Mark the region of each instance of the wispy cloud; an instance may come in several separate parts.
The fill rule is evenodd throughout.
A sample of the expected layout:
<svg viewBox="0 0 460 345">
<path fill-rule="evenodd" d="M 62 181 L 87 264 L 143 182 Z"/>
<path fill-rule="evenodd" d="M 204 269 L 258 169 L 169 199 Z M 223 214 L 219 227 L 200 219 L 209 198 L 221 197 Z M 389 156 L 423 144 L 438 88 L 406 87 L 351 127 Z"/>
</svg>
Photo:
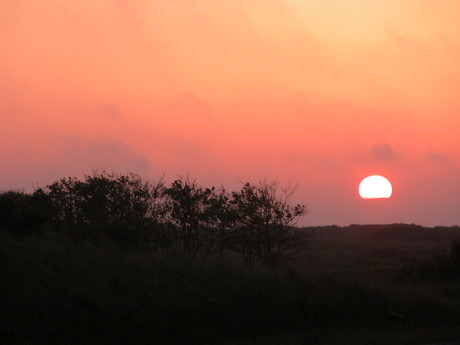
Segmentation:
<svg viewBox="0 0 460 345">
<path fill-rule="evenodd" d="M 128 171 L 133 171 L 143 173 L 149 171 L 152 167 L 147 157 L 135 151 L 127 144 L 119 140 L 110 138 L 94 140 L 95 139 L 87 139 L 80 137 L 69 136 L 65 137 L 60 137 L 53 140 L 53 145 L 59 146 L 55 160 L 55 164 L 61 165 L 63 163 L 71 171 L 79 170 L 81 172 L 86 172 L 95 169 L 104 169 L 123 172 Z"/>
<path fill-rule="evenodd" d="M 397 157 L 394 151 L 391 146 L 386 143 L 380 143 L 382 144 L 375 145 L 370 151 L 371 154 L 373 158 L 379 161 L 386 162 L 393 162 Z"/>
</svg>

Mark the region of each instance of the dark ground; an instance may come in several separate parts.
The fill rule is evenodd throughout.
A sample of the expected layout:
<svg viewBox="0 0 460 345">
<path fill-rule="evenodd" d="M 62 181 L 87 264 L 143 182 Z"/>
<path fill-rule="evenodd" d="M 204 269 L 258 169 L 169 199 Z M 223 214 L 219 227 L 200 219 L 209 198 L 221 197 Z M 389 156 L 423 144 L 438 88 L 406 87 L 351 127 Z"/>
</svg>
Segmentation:
<svg viewBox="0 0 460 345">
<path fill-rule="evenodd" d="M 397 224 L 382 226 L 323 227 L 314 229 L 312 240 L 296 257 L 274 268 L 261 267 L 245 268 L 237 254 L 229 254 L 223 262 L 211 259 L 203 263 L 182 258 L 167 261 L 155 253 L 121 250 L 110 244 L 75 243 L 66 238 L 0 235 L 0 344 L 207 344 L 211 345 L 274 344 L 420 344 L 441 343 L 460 339 L 460 266 L 455 266 L 452 250 L 452 239 L 460 235 L 459 228 L 426 229 L 412 225 Z"/>
</svg>

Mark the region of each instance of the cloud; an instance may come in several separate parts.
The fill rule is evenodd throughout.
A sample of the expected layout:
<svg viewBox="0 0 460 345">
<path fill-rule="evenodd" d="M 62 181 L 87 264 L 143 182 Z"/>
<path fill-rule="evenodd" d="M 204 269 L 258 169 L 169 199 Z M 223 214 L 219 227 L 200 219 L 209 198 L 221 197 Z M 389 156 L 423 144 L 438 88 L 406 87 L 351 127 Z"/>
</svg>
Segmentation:
<svg viewBox="0 0 460 345">
<path fill-rule="evenodd" d="M 179 139 L 171 141 L 171 152 L 175 160 L 177 165 L 184 169 L 191 169 L 201 171 L 205 170 L 210 169 L 217 163 L 216 158 L 209 149 L 197 143 L 188 140 L 182 139 L 184 140 Z"/>
<path fill-rule="evenodd" d="M 119 109 L 115 104 L 111 103 L 104 103 L 100 105 L 100 108 L 102 112 L 106 117 L 114 119 L 117 118 L 121 117 L 121 114 Z"/>
<path fill-rule="evenodd" d="M 440 163 L 438 162 L 442 163 L 445 162 L 450 161 L 450 159 L 448 155 L 438 152 L 433 151 L 429 151 L 425 153 L 425 159 L 431 162 Z"/>
<path fill-rule="evenodd" d="M 391 146 L 386 143 L 383 143 L 376 145 L 372 148 L 370 152 L 373 158 L 378 161 L 383 162 L 391 162 L 395 160 L 396 156 L 393 149 L 392 150 Z"/>
<path fill-rule="evenodd" d="M 432 171 L 435 168 L 441 169 L 443 174 L 448 172 L 456 174 L 460 171 L 460 167 L 457 163 L 455 159 L 451 154 L 431 150 L 426 152 L 423 157 L 425 161 L 429 166 Z"/>
<path fill-rule="evenodd" d="M 138 153 L 124 142 L 116 139 L 110 139 L 92 140 L 71 136 L 54 139 L 54 144 L 60 147 L 58 157 L 55 157 L 61 166 L 64 161 L 64 165 L 72 169 L 79 169 L 79 173 L 94 169 L 102 169 L 121 172 L 130 171 L 140 173 L 149 171 L 151 167 L 149 160 L 144 156 Z"/>
</svg>

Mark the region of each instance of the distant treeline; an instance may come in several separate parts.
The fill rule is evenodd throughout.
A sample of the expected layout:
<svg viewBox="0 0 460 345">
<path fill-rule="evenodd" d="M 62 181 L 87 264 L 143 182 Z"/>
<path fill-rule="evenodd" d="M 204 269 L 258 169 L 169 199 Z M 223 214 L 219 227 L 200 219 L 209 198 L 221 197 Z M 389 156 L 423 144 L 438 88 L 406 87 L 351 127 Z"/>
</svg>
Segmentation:
<svg viewBox="0 0 460 345">
<path fill-rule="evenodd" d="M 404 241 L 408 242 L 419 241 L 424 241 L 437 242 L 449 240 L 460 235 L 460 227 L 456 225 L 454 226 L 440 226 L 428 227 L 415 224 L 397 223 L 390 224 L 366 224 L 362 225 L 358 224 L 352 224 L 348 226 L 342 226 L 332 225 L 308 227 L 309 230 L 318 234 L 319 233 L 330 236 L 343 234 L 359 236 L 364 234 L 367 238 L 377 240 Z"/>
<path fill-rule="evenodd" d="M 210 256 L 223 257 L 228 250 L 241 253 L 247 265 L 251 265 L 257 260 L 265 264 L 277 264 L 279 260 L 292 254 L 309 239 L 309 232 L 293 226 L 301 215 L 306 213 L 306 206 L 292 203 L 291 198 L 296 188 L 281 188 L 277 182 L 242 183 L 242 189 L 230 192 L 223 187 L 203 187 L 189 177 L 180 178 L 167 185 L 163 179 L 154 182 L 145 180 L 133 173 L 123 175 L 102 171 L 87 175 L 80 179 L 75 177 L 63 178 L 43 188 L 38 188 L 32 193 L 10 191 L 0 192 L 0 230 L 18 234 L 41 234 L 56 235 L 65 234 L 76 240 L 90 240 L 95 241 L 107 239 L 122 246 L 160 250 L 168 257 L 184 254 L 205 259 Z"/>
</svg>

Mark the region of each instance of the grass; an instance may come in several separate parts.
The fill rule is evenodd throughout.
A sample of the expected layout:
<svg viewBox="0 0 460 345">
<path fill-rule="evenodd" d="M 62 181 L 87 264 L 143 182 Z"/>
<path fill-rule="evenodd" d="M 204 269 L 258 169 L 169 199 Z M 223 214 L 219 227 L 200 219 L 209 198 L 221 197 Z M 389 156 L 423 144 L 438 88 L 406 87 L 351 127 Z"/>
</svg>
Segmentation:
<svg viewBox="0 0 460 345">
<path fill-rule="evenodd" d="M 430 258 L 433 253 L 448 248 L 450 238 L 443 242 L 401 242 L 357 234 L 317 235 L 315 240 L 297 260 L 276 269 L 260 267 L 248 269 L 234 261 L 198 263 L 182 258 L 166 261 L 153 253 L 121 250 L 109 243 L 75 243 L 65 238 L 19 237 L 0 232 L 0 344 L 198 344 L 215 345 L 268 344 L 417 344 L 460 339 L 460 284 L 456 282 L 427 282 L 402 283 L 393 277 L 412 260 Z"/>
</svg>

